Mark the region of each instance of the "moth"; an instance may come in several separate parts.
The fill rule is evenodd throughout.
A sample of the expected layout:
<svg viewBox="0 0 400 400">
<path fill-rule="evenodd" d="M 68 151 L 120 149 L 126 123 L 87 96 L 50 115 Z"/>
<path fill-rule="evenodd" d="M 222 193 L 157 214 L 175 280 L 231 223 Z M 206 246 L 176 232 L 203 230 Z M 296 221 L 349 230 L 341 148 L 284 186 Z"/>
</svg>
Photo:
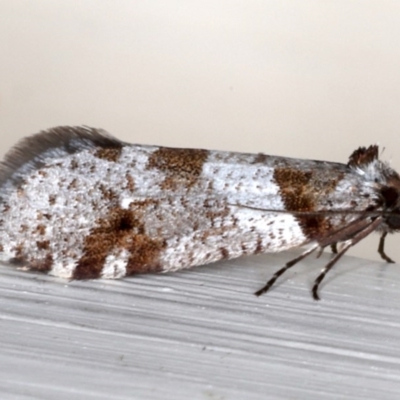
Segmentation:
<svg viewBox="0 0 400 400">
<path fill-rule="evenodd" d="M 288 262 L 255 294 L 259 296 L 269 290 L 283 273 L 313 252 L 321 252 L 330 245 L 335 253 L 314 282 L 312 294 L 317 301 L 319 285 L 327 273 L 346 251 L 375 230 L 380 233 L 379 253 L 386 262 L 394 262 L 383 252 L 386 235 L 400 229 L 400 176 L 387 164 L 378 160 L 378 146 L 361 147 L 352 153 L 347 164 L 243 153 L 137 145 L 123 142 L 101 130 L 87 127 L 57 127 L 23 139 L 7 153 L 0 165 L 0 260 L 67 279 L 120 278 L 132 274 L 154 272 L 169 272 L 239 256 L 282 251 L 308 245 L 301 255 Z"/>
</svg>

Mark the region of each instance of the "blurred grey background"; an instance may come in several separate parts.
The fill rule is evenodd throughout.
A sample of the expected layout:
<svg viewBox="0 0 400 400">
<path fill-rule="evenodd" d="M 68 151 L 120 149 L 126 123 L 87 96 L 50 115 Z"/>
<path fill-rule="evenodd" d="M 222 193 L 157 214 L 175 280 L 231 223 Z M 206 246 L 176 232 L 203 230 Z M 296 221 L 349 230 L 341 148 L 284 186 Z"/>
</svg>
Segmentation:
<svg viewBox="0 0 400 400">
<path fill-rule="evenodd" d="M 21 137 L 52 126 L 84 124 L 105 129 L 124 140 L 139 143 L 231 150 L 346 162 L 351 152 L 359 146 L 378 142 L 385 150 L 382 156 L 400 171 L 399 104 L 400 92 L 400 3 L 396 1 L 313 0 L 179 1 L 82 0 L 65 2 L 50 0 L 0 0 L 0 156 Z M 355 247 L 351 254 L 376 260 L 377 234 Z M 387 253 L 400 262 L 400 235 L 388 238 Z"/>
</svg>

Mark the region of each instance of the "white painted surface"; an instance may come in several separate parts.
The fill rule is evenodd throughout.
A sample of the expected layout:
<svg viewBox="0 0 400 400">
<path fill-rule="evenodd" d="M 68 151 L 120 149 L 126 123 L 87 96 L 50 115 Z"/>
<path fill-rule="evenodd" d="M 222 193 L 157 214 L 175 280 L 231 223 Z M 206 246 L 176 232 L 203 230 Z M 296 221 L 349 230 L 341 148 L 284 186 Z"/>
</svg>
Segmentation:
<svg viewBox="0 0 400 400">
<path fill-rule="evenodd" d="M 2 399 L 201 399 L 368 399 L 398 399 L 400 395 L 400 266 L 371 262 L 355 258 L 345 258 L 327 279 L 322 289 L 320 302 L 313 301 L 309 293 L 312 282 L 329 255 L 324 255 L 319 261 L 311 258 L 298 266 L 268 294 L 258 299 L 252 295 L 292 254 L 284 254 L 250 257 L 166 275 L 144 275 L 118 281 L 67 282 L 43 275 L 21 272 L 7 266 L 0 266 L 1 279 L 0 288 L 0 390 Z"/>
</svg>

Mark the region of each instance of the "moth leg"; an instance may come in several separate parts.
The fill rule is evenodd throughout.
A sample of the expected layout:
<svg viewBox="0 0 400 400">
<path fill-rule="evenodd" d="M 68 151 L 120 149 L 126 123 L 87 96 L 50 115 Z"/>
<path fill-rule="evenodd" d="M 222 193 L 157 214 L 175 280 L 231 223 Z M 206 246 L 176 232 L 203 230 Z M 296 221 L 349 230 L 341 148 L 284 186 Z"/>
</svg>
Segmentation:
<svg viewBox="0 0 400 400">
<path fill-rule="evenodd" d="M 330 245 L 333 255 L 336 255 L 338 252 L 337 243 L 335 242 Z M 317 254 L 316 258 L 319 258 L 322 254 L 325 248 L 325 246 L 320 246 L 320 248 Z"/>
<path fill-rule="evenodd" d="M 273 276 L 266 284 L 266 285 L 254 293 L 257 297 L 267 292 L 274 284 L 279 277 L 290 268 L 303 259 L 316 250 L 319 246 L 318 244 L 310 248 L 305 251 L 297 257 L 293 259 L 286 263 L 284 267 L 278 270 Z"/>
<path fill-rule="evenodd" d="M 318 292 L 319 285 L 324 278 L 327 273 L 333 266 L 343 255 L 349 248 L 356 244 L 367 236 L 375 230 L 382 222 L 382 218 L 378 217 L 371 222 L 363 229 L 356 233 L 350 240 L 346 241 L 344 245 L 335 257 L 329 261 L 315 281 L 312 289 L 312 293 L 314 300 L 320 300 Z"/>
<path fill-rule="evenodd" d="M 381 258 L 389 263 L 396 263 L 391 258 L 387 256 L 384 250 L 384 243 L 388 232 L 385 232 L 381 235 L 378 248 L 378 253 L 380 254 Z"/>
<path fill-rule="evenodd" d="M 333 266 L 342 256 L 349 248 L 353 245 L 351 241 L 347 244 L 328 262 L 320 274 L 316 279 L 314 282 L 313 288 L 312 289 L 312 293 L 314 300 L 320 300 L 320 298 L 318 294 L 318 289 L 319 285 L 325 276 Z"/>
<path fill-rule="evenodd" d="M 324 246 L 319 246 L 319 248 L 316 256 L 317 260 L 322 254 L 325 248 Z"/>
</svg>

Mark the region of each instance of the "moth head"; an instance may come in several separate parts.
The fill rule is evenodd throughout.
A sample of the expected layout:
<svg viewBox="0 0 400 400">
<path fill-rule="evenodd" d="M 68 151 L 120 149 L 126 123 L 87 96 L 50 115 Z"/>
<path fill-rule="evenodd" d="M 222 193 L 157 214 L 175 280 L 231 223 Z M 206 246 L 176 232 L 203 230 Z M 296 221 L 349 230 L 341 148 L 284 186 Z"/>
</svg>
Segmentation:
<svg viewBox="0 0 400 400">
<path fill-rule="evenodd" d="M 373 182 L 377 184 L 393 186 L 400 192 L 400 178 L 397 172 L 386 162 L 379 160 L 379 147 L 376 145 L 371 145 L 368 147 L 360 147 L 351 154 L 348 161 L 347 166 L 352 170 L 363 177 L 367 181 Z"/>
</svg>

